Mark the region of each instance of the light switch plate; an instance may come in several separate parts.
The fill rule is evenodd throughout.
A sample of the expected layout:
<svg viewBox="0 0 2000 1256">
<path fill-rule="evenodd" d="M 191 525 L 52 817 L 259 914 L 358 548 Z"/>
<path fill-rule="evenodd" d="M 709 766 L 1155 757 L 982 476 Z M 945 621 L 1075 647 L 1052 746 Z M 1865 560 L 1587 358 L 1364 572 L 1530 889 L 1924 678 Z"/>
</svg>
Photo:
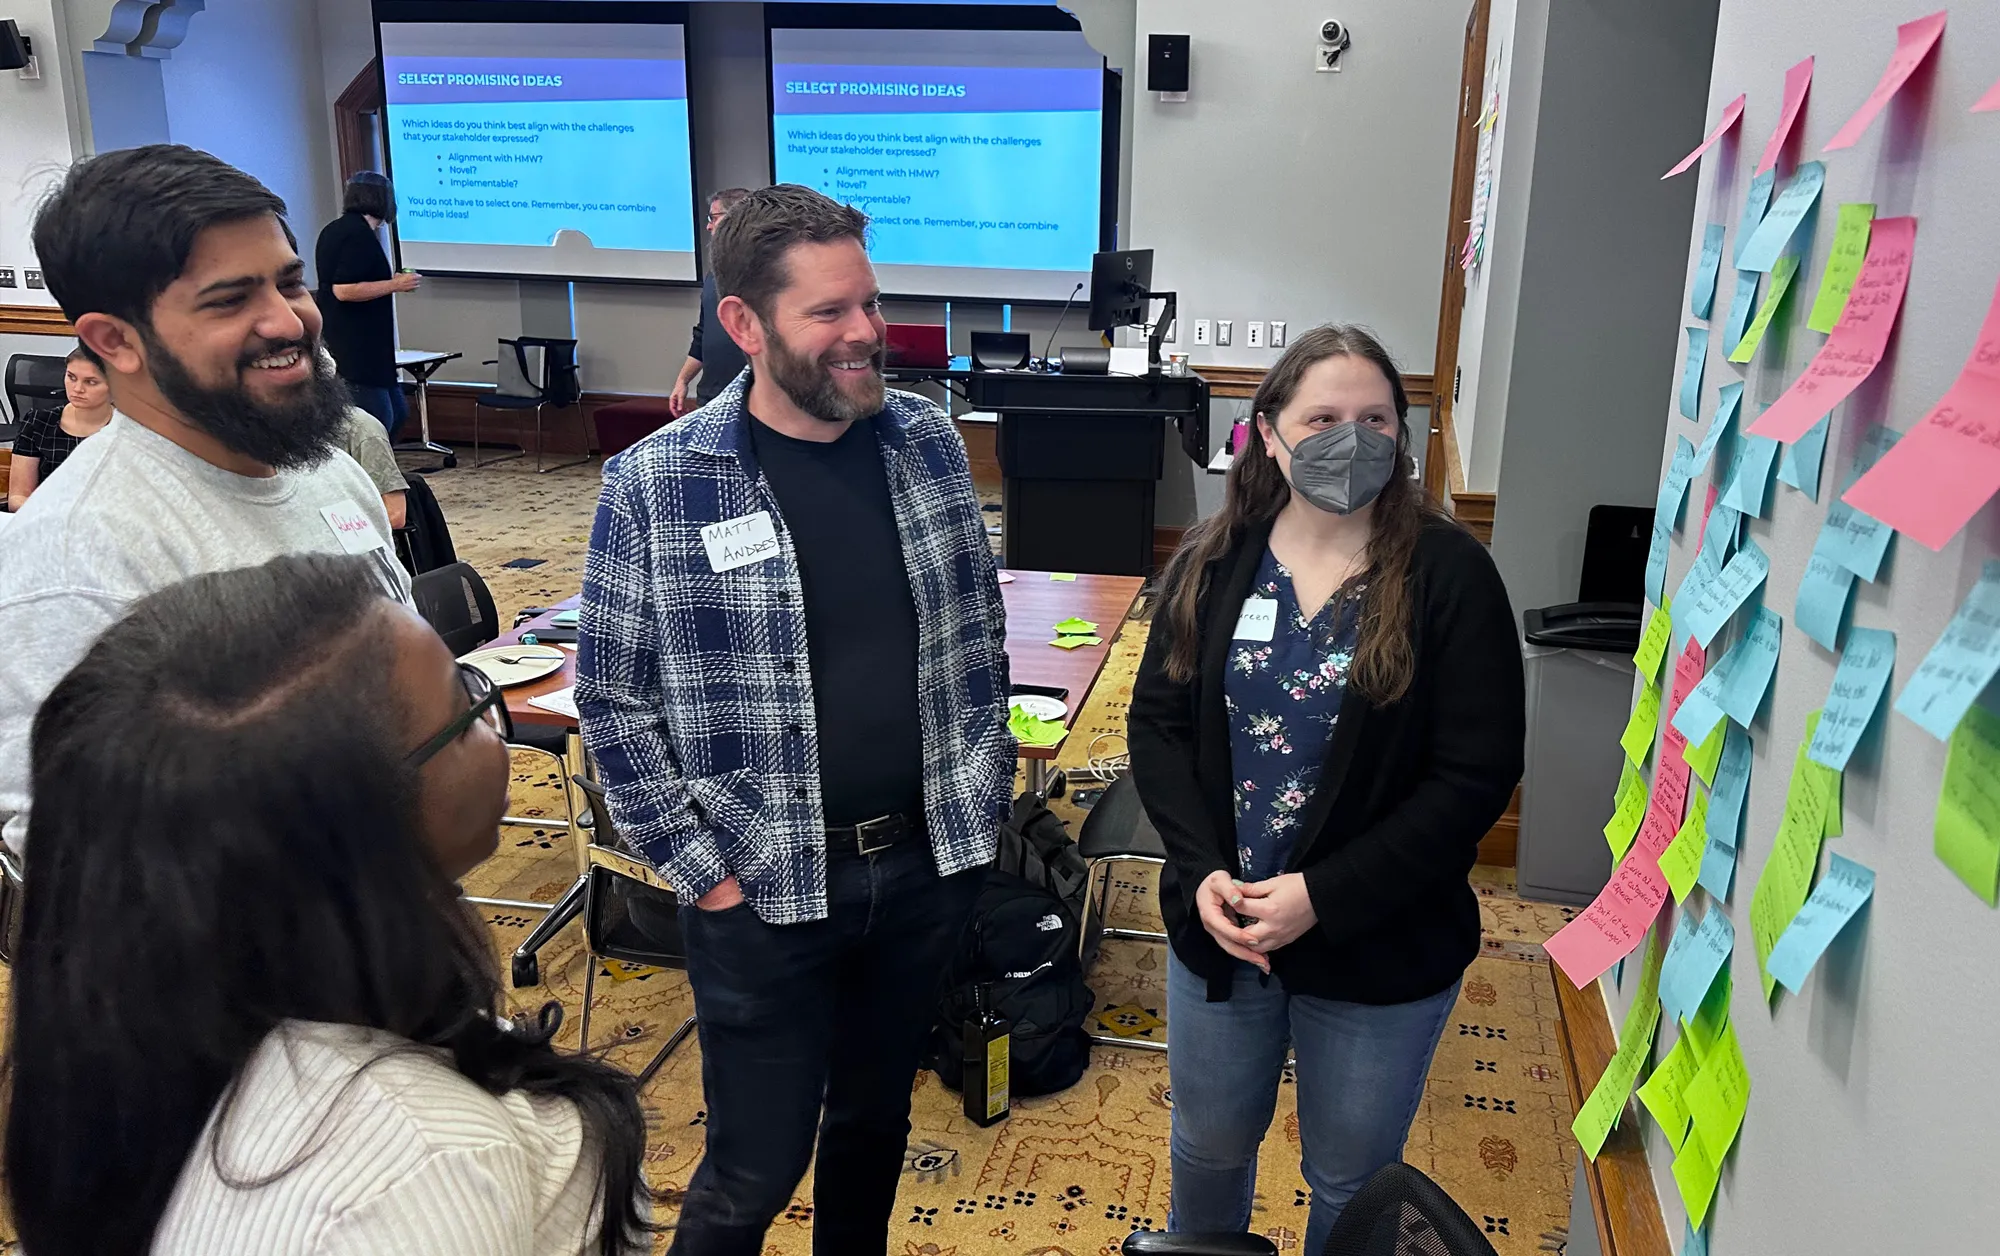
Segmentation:
<svg viewBox="0 0 2000 1256">
<path fill-rule="evenodd" d="M 1216 345 L 1221 346 L 1228 346 L 1232 344 L 1233 330 L 1233 320 L 1216 320 Z"/>
<path fill-rule="evenodd" d="M 18 284 L 15 270 L 10 267 L 0 268 L 0 288 L 16 288 Z"/>
<path fill-rule="evenodd" d="M 28 269 L 24 271 L 26 287 L 30 289 L 45 289 L 45 284 L 40 269 Z"/>
<path fill-rule="evenodd" d="M 1269 325 L 1269 347 L 1274 348 L 1284 348 L 1286 344 L 1287 332 L 1287 322 L 1280 320 L 1272 320 Z"/>
</svg>

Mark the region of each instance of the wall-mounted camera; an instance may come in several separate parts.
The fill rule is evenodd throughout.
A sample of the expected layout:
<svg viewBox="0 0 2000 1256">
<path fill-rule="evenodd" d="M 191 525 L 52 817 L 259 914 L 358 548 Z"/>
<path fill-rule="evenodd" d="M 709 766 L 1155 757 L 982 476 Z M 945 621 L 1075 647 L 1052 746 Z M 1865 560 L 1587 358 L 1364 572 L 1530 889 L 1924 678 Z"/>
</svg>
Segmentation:
<svg viewBox="0 0 2000 1256">
<path fill-rule="evenodd" d="M 1352 45 L 1351 31 L 1341 21 L 1329 19 L 1323 22 L 1319 29 L 1319 42 L 1315 54 L 1315 70 L 1322 72 L 1339 72 L 1342 68 L 1340 55 Z"/>
</svg>

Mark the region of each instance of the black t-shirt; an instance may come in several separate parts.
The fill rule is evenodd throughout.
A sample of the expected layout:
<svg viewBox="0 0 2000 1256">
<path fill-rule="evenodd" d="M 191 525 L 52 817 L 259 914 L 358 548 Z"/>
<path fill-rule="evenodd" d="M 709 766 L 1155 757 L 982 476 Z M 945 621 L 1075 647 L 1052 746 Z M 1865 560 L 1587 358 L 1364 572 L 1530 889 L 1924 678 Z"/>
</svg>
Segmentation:
<svg viewBox="0 0 2000 1256">
<path fill-rule="evenodd" d="M 339 376 L 358 384 L 377 387 L 397 386 L 393 297 L 386 295 L 363 302 L 340 302 L 332 292 L 333 286 L 391 279 L 392 269 L 381 244 L 363 213 L 348 212 L 322 229 L 314 254 L 319 282 L 317 298 L 323 317 L 323 340 L 336 361 Z"/>
<path fill-rule="evenodd" d="M 834 443 L 807 442 L 786 436 L 749 417 L 754 454 L 777 500 L 797 557 L 803 591 L 826 824 L 843 827 L 895 812 L 914 818 L 922 815 L 922 754 L 917 695 L 917 617 L 874 421 L 856 422 Z"/>
</svg>

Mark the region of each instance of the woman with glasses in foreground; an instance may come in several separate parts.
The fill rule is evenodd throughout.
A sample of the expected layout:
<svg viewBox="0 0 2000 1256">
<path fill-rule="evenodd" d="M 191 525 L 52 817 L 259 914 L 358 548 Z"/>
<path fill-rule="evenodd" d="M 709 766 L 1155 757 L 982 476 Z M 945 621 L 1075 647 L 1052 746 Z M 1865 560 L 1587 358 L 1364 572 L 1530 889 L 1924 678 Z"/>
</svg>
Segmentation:
<svg viewBox="0 0 2000 1256">
<path fill-rule="evenodd" d="M 645 1250 L 644 1127 L 631 1079 L 606 1065 L 551 1049 L 560 1009 L 550 1003 L 535 1026 L 505 1021 L 493 947 L 454 882 L 493 851 L 509 785 L 504 703 L 483 674 L 460 666 L 425 622 L 384 596 L 361 558 L 298 557 L 188 580 L 145 599 L 105 634 L 39 710 L 32 745 L 35 839 L 27 864 L 23 930 L 14 978 L 5 1185 L 22 1242 L 37 1255 L 250 1252 L 265 1254 L 418 1252 L 441 1256 Z"/>
</svg>

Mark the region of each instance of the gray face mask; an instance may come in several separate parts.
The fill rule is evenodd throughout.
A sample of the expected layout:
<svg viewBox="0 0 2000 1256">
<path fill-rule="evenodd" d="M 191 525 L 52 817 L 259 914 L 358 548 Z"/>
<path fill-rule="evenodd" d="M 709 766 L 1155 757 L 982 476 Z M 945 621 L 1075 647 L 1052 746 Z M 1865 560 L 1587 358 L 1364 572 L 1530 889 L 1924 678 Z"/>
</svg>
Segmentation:
<svg viewBox="0 0 2000 1256">
<path fill-rule="evenodd" d="M 1311 434 L 1293 446 L 1276 437 L 1291 456 L 1290 484 L 1310 503 L 1327 512 L 1345 515 L 1368 505 L 1378 497 L 1398 471 L 1399 445 L 1397 438 L 1351 420 Z M 1270 428 L 1276 438 L 1275 423 Z"/>
</svg>

